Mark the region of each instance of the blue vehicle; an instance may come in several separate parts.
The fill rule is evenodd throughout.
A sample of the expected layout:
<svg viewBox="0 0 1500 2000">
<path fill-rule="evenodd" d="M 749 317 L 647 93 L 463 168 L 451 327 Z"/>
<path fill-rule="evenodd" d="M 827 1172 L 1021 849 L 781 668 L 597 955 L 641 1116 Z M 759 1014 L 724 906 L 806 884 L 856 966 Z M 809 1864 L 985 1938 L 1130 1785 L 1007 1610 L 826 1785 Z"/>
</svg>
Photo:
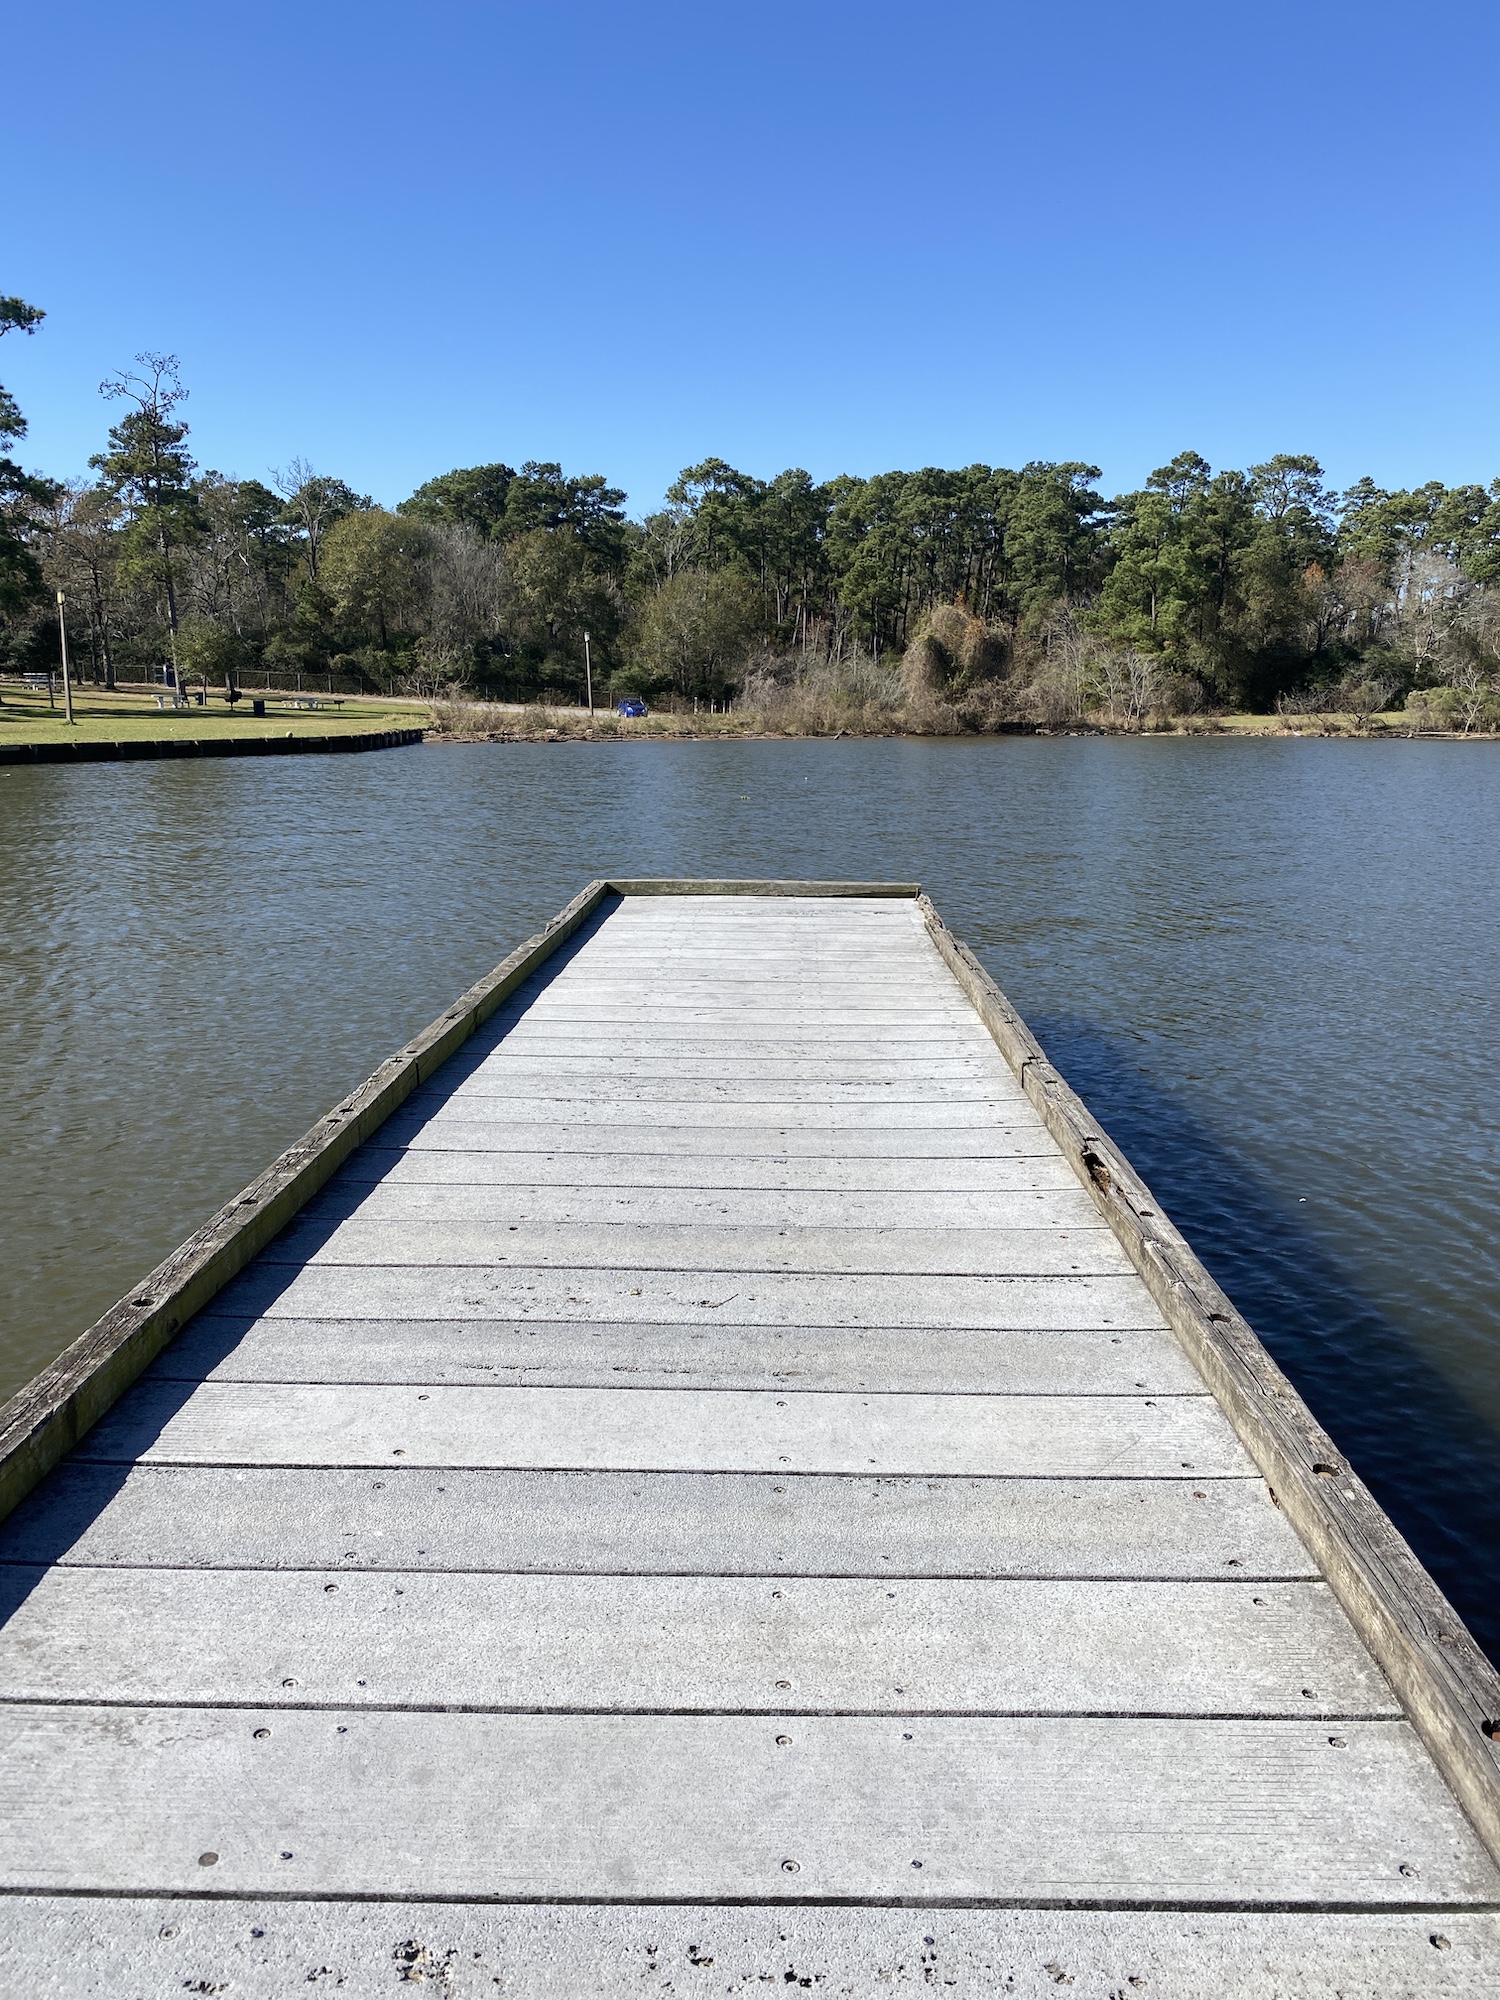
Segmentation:
<svg viewBox="0 0 1500 2000">
<path fill-rule="evenodd" d="M 647 716 L 649 712 L 645 701 L 638 697 L 627 697 L 618 703 L 616 712 L 619 716 L 629 718 L 639 718 Z"/>
</svg>

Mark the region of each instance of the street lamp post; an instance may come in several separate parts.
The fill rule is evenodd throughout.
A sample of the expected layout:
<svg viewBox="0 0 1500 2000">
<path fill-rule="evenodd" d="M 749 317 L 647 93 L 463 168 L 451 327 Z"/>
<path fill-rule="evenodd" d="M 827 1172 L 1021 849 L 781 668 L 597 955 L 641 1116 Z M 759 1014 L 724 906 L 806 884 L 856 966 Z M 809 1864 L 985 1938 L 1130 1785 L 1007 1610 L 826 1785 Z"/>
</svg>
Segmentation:
<svg viewBox="0 0 1500 2000">
<path fill-rule="evenodd" d="M 65 707 L 65 720 L 67 725 L 74 725 L 65 617 L 65 593 L 59 589 L 57 596 L 62 672 Z"/>
<path fill-rule="evenodd" d="M 592 692 L 591 663 L 589 633 L 585 630 L 583 635 L 585 651 L 586 671 L 586 698 L 591 721 L 594 716 L 594 704 Z"/>
</svg>

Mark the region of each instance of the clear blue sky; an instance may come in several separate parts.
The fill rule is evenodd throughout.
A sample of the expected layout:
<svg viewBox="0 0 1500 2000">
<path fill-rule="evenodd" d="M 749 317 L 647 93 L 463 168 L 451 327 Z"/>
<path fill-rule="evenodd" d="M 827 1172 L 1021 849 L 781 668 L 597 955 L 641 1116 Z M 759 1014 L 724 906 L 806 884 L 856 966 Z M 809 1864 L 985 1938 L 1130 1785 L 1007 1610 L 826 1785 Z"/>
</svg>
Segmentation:
<svg viewBox="0 0 1500 2000">
<path fill-rule="evenodd" d="M 1341 484 L 1369 470 L 1383 485 L 1499 475 L 1500 9 L 1468 0 L 1433 9 L 1373 0 L 1013 0 L 716 5 L 344 0 L 162 0 L 146 9 L 85 1 L 9 12 L 0 287 L 47 308 L 43 331 L 0 345 L 0 372 L 33 424 L 22 462 L 57 473 L 79 472 L 107 426 L 98 379 L 148 346 L 180 355 L 199 462 L 247 476 L 300 455 L 389 503 L 452 465 L 540 458 L 610 474 L 642 512 L 682 465 L 714 453 L 760 475 L 1073 457 L 1098 463 L 1115 491 L 1189 445 L 1220 466 L 1311 450 Z"/>
</svg>

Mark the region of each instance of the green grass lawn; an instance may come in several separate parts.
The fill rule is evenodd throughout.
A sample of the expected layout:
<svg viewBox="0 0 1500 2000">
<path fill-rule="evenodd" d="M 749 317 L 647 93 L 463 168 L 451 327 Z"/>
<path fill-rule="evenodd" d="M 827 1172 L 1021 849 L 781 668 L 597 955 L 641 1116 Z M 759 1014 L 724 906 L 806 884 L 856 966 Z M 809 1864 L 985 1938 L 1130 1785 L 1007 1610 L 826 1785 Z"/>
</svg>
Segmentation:
<svg viewBox="0 0 1500 2000">
<path fill-rule="evenodd" d="M 295 708 L 291 696 L 268 694 L 265 718 L 251 715 L 249 694 L 233 708 L 211 696 L 208 705 L 158 709 L 152 695 L 90 688 L 74 691 L 74 726 L 67 725 L 60 690 L 54 708 L 49 708 L 46 694 L 15 683 L 0 682 L 0 744 L 58 742 L 67 740 L 96 742 L 339 734 L 426 726 L 428 719 L 426 705 L 359 697 L 344 698 L 340 707 Z M 314 694 L 303 699 L 329 701 Z"/>
<path fill-rule="evenodd" d="M 1296 715 L 1233 713 L 1216 718 L 1222 730 L 1251 734 L 1283 734 L 1289 732 L 1316 734 L 1327 730 L 1330 719 L 1339 720 L 1314 714 Z M 1378 728 L 1395 729 L 1411 729 L 1414 718 L 1401 711 L 1387 711 L 1372 718 Z"/>
</svg>

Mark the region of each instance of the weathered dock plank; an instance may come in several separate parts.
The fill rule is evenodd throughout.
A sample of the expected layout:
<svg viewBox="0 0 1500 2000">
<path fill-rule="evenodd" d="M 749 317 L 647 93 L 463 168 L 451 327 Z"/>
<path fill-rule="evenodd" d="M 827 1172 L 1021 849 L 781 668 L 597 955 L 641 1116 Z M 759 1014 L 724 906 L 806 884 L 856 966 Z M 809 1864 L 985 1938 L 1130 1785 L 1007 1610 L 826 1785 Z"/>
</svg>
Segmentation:
<svg viewBox="0 0 1500 2000">
<path fill-rule="evenodd" d="M 696 1127 L 649 1122 L 593 1123 L 575 1111 L 551 1121 L 510 1119 L 508 1105 L 497 1115 L 494 1099 L 453 1101 L 439 1112 L 394 1118 L 386 1138 L 414 1150 L 536 1153 L 550 1142 L 558 1153 L 670 1158 L 797 1159 L 839 1163 L 910 1160 L 920 1162 L 956 1160 L 977 1165 L 1039 1157 L 1057 1159 L 1046 1132 L 1021 1111 L 1009 1113 L 1005 1121 L 987 1126 L 913 1125 L 901 1128 L 801 1125 L 795 1120 L 750 1127 L 707 1117 Z M 837 1132 L 836 1151 L 830 1152 L 830 1132 Z"/>
<path fill-rule="evenodd" d="M 469 1267 L 400 1266 L 264 1265 L 236 1285 L 232 1299 L 282 1317 L 350 1317 L 606 1319 L 622 1324 L 683 1323 L 718 1317 L 733 1303 L 737 1320 L 766 1325 L 834 1325 L 891 1324 L 1025 1330 L 1161 1328 L 1161 1312 L 1133 1276 L 1001 1276 L 743 1271 L 730 1268 L 674 1270 L 640 1266 L 511 1266 L 499 1262 Z"/>
<path fill-rule="evenodd" d="M 1297 1580 L 1317 1575 L 1309 1556 L 1257 1480 L 914 1478 L 827 1475 L 578 1471 L 525 1472 L 389 1469 L 120 1466 L 72 1461 L 17 1514 L 3 1543 L 6 1560 L 153 1567 L 317 1570 L 332 1576 L 359 1569 L 597 1574 Z"/>
<path fill-rule="evenodd" d="M 93 1707 L 0 1704 L 0 1875 L 15 1888 L 145 1893 L 392 1895 L 524 1900 L 983 1901 L 1403 1906 L 1453 1906 L 1493 1899 L 1495 1870 L 1406 1723 L 1108 1718 L 885 1717 L 639 1716 Z"/>
<path fill-rule="evenodd" d="M 1056 1333 L 926 1328 L 915 1341 L 909 1328 L 792 1328 L 709 1324 L 621 1326 L 615 1323 L 292 1319 L 206 1313 L 156 1363 L 152 1379 L 186 1381 L 476 1383 L 523 1380 L 538 1386 L 589 1387 L 637 1384 L 724 1389 L 782 1389 L 1026 1395 L 1198 1394 L 1202 1382 L 1176 1344 L 1157 1330 L 1115 1334 L 1085 1329 Z"/>
<path fill-rule="evenodd" d="M 1462 1912 L 1191 1912 L 796 1906 L 442 1904 L 393 1901 L 321 1903 L 312 1929 L 306 1904 L 273 1900 L 202 1901 L 25 1896 L 17 1898 L 12 1936 L 0 1935 L 0 1977 L 33 1994 L 38 1966 L 57 1968 L 53 1990 L 94 2000 L 182 2000 L 183 1993 L 233 1993 L 235 2000 L 284 2000 L 289 1992 L 336 1990 L 343 2000 L 370 2000 L 412 1982 L 464 2000 L 502 1993 L 542 2000 L 614 1999 L 656 1989 L 698 2000 L 779 1990 L 832 1993 L 864 2000 L 925 1986 L 960 2000 L 1056 2000 L 1056 1996 L 1169 2000 L 1385 2000 L 1418 1994 L 1444 2000 L 1489 2000 L 1500 1939 L 1500 1916 Z"/>
<path fill-rule="evenodd" d="M 1133 1277 L 1128 1261 L 1113 1234 L 1096 1222 L 1069 1227 L 947 1230 L 939 1228 L 759 1228 L 700 1217 L 689 1236 L 681 1225 L 611 1222 L 577 1224 L 357 1216 L 330 1226 L 315 1219 L 290 1231 L 264 1253 L 264 1266 L 387 1268 L 457 1266 L 487 1268 L 499 1262 L 534 1268 L 674 1269 L 756 1273 L 798 1268 L 802 1273 L 921 1274 L 1049 1277 L 1077 1273 Z M 501 1251 L 497 1229 L 508 1231 Z"/>
<path fill-rule="evenodd" d="M 591 1225 L 626 1224 L 681 1230 L 699 1225 L 754 1230 L 883 1231 L 928 1234 L 937 1231 L 1020 1230 L 1104 1234 L 1090 1197 L 1079 1187 L 894 1192 L 839 1189 L 646 1188 L 616 1181 L 593 1187 L 520 1182 L 435 1185 L 394 1177 L 361 1192 L 358 1207 L 361 1222 L 410 1222 Z M 310 1225 L 346 1216 L 356 1197 L 343 1187 L 309 1205 L 304 1217 Z"/>
<path fill-rule="evenodd" d="M 789 1200 L 801 1194 L 827 1192 L 978 1195 L 1019 1191 L 1079 1189 L 1076 1175 L 1042 1134 L 1033 1135 L 1030 1148 L 1003 1154 L 871 1155 L 712 1154 L 639 1152 L 628 1155 L 628 1174 L 620 1154 L 589 1145 L 577 1150 L 524 1151 L 491 1144 L 495 1128 L 487 1124 L 450 1130 L 446 1145 L 434 1136 L 436 1121 L 430 1121 L 402 1148 L 372 1143 L 353 1158 L 339 1179 L 342 1188 L 379 1185 L 387 1192 L 405 1184 L 444 1185 L 704 1190 L 724 1196 L 740 1191 L 764 1191 Z"/>
<path fill-rule="evenodd" d="M 77 1448 L 82 1459 L 151 1464 L 409 1466 L 486 1468 L 869 1473 L 894 1476 L 1105 1477 L 1248 1477 L 1254 1466 L 1207 1395 L 1140 1396 L 888 1395 L 632 1387 L 590 1388 L 272 1384 L 215 1381 L 193 1389 L 184 1402 L 180 1384 L 137 1387 Z"/>
<path fill-rule="evenodd" d="M 636 1080 L 558 1075 L 547 1083 L 536 1067 L 515 1080 L 504 1067 L 480 1072 L 463 1087 L 464 1102 L 500 1097 L 518 1119 L 558 1116 L 558 1106 L 583 1101 L 592 1114 L 603 1106 L 627 1119 L 640 1107 L 662 1105 L 669 1122 L 697 1124 L 704 1106 L 733 1108 L 736 1123 L 776 1123 L 793 1107 L 800 1121 L 813 1109 L 834 1114 L 834 1120 L 853 1109 L 880 1114 L 856 1121 L 862 1124 L 907 1123 L 914 1108 L 937 1113 L 934 1122 L 973 1122 L 979 1111 L 992 1117 L 998 1108 L 1029 1122 L 1030 1110 L 1012 1082 L 1007 1089 L 998 1079 L 970 1076 L 890 1080 L 825 1078 L 783 1082 L 717 1077 Z M 532 1111 L 535 1104 L 551 1107 L 544 1113 Z"/>
<path fill-rule="evenodd" d="M 753 1086 L 753 1097 L 685 1096 L 687 1086 L 669 1096 L 598 1097 L 585 1100 L 589 1126 L 648 1126 L 662 1136 L 707 1127 L 724 1137 L 770 1127 L 821 1133 L 882 1134 L 893 1128 L 912 1127 L 926 1131 L 989 1129 L 1006 1113 L 1015 1129 L 1030 1128 L 1034 1115 L 1022 1099 L 998 1091 L 954 1097 L 916 1092 L 878 1101 L 833 1095 L 822 1088 L 807 1096 L 775 1096 L 770 1086 Z M 552 1127 L 578 1101 L 561 1092 L 556 1097 L 503 1097 L 504 1115 L 509 1125 Z M 443 1106 L 446 1116 L 493 1116 L 496 1099 L 483 1093 L 456 1095 Z"/>
<path fill-rule="evenodd" d="M 538 1093 L 553 1097 L 583 1093 L 591 1097 L 607 1090 L 629 1091 L 644 1084 L 704 1084 L 719 1089 L 773 1083 L 781 1090 L 875 1084 L 885 1090 L 929 1083 L 947 1088 L 980 1080 L 994 1087 L 996 1075 L 980 1055 L 894 1055 L 877 1058 L 837 1057 L 809 1052 L 756 1056 L 726 1045 L 720 1052 L 703 1052 L 699 1044 L 692 1053 L 643 1059 L 548 1052 L 523 1057 L 503 1052 L 476 1071 L 467 1088 L 472 1092 L 528 1094 L 525 1085 L 540 1086 Z"/>
<path fill-rule="evenodd" d="M 1399 1716 L 1389 1690 L 1323 1585 L 883 1579 L 467 1575 L 268 1573 L 58 1567 L 22 1571 L 3 1580 L 18 1602 L 0 1636 L 0 1668 L 11 1700 L 182 1705 L 640 1712 L 1229 1715 L 1300 1719 Z"/>
<path fill-rule="evenodd" d="M 71 1437 L 78 1445 L 0 1530 L 0 1976 L 26 1992 L 378 1990 L 414 1979 L 529 1995 L 818 1982 L 852 1995 L 920 1983 L 978 1991 L 1483 1992 L 1500 1982 L 1500 1823 L 1477 1715 L 1500 1717 L 1500 1685 L 1199 1265 L 976 967 L 910 886 L 595 884 L 100 1326 L 0 1423 L 0 1499 L 16 1500 Z"/>
</svg>

